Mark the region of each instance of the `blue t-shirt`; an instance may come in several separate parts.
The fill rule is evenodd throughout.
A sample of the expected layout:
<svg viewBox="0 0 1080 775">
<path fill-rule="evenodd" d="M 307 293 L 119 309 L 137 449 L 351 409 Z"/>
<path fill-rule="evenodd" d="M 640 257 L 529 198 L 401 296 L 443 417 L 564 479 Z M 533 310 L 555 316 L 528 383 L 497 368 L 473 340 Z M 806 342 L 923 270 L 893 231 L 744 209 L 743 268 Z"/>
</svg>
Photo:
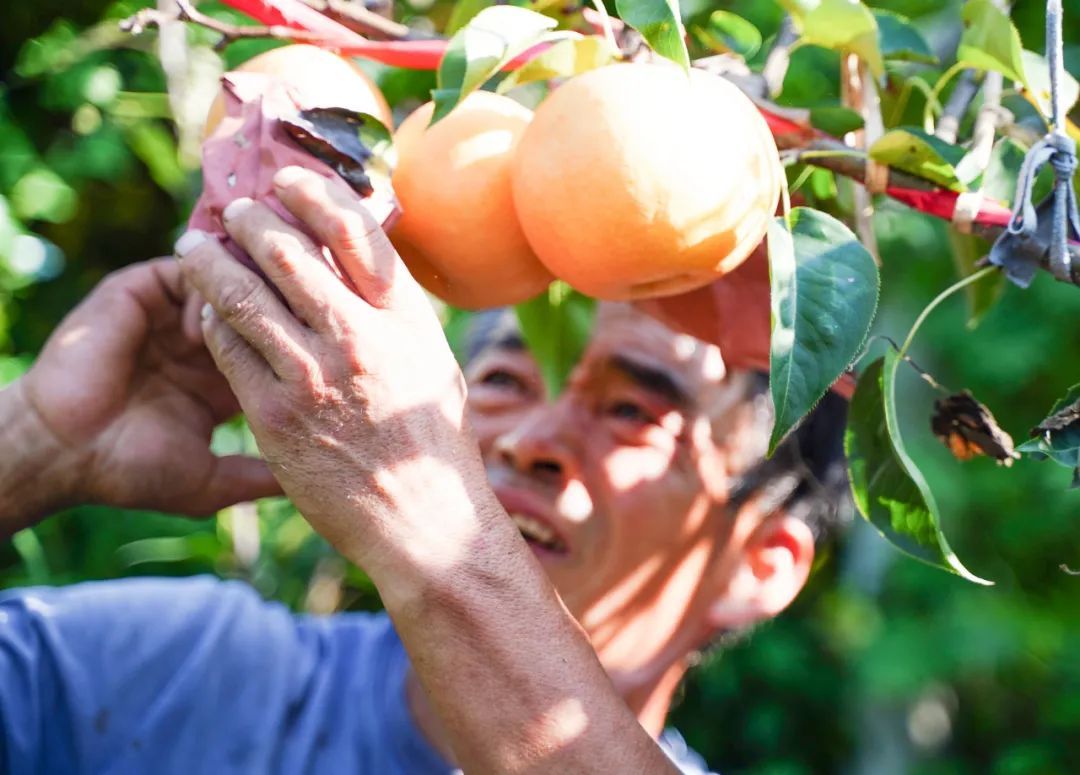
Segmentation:
<svg viewBox="0 0 1080 775">
<path fill-rule="evenodd" d="M 279 604 L 265 602 L 244 583 L 201 579 L 134 579 L 66 587 L 22 589 L 0 595 L 0 773 L 124 774 L 129 773 L 312 773 L 335 772 L 424 775 L 456 772 L 427 742 L 414 724 L 406 702 L 407 656 L 385 614 L 342 614 L 329 617 L 296 616 Z M 671 730 L 659 742 L 685 773 L 706 773 L 704 762 Z"/>
</svg>

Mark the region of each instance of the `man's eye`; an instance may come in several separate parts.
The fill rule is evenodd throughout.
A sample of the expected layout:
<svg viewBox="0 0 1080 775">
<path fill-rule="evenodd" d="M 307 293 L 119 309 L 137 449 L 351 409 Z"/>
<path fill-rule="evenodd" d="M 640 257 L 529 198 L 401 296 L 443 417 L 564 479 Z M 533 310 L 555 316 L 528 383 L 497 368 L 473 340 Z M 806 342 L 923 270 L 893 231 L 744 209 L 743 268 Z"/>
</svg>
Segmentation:
<svg viewBox="0 0 1080 775">
<path fill-rule="evenodd" d="M 523 381 L 511 373 L 505 370 L 498 369 L 490 372 L 485 375 L 479 380 L 481 384 L 494 387 L 523 391 L 525 388 Z"/>
<path fill-rule="evenodd" d="M 608 415 L 617 419 L 626 420 L 639 423 L 654 423 L 656 420 L 649 412 L 637 404 L 627 401 L 617 401 L 609 405 L 607 412 Z"/>
</svg>

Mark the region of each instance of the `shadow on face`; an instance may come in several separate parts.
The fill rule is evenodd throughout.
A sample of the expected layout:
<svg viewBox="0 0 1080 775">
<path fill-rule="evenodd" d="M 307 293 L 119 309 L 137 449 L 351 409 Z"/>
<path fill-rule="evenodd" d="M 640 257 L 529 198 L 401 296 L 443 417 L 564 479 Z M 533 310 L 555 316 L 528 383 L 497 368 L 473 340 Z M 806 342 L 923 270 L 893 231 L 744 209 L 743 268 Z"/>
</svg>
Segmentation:
<svg viewBox="0 0 1080 775">
<path fill-rule="evenodd" d="M 494 491 L 549 574 L 568 607 L 588 631 L 597 650 L 654 651 L 674 641 L 707 636 L 709 605 L 728 583 L 734 520 L 726 507 L 730 478 L 764 454 L 770 410 L 749 387 L 751 374 L 727 373 L 719 349 L 672 330 L 626 304 L 601 304 L 591 340 L 559 397 L 548 396 L 537 365 L 523 344 L 511 312 L 493 312 L 480 316 L 466 373 L 471 424 L 478 437 Z"/>
</svg>

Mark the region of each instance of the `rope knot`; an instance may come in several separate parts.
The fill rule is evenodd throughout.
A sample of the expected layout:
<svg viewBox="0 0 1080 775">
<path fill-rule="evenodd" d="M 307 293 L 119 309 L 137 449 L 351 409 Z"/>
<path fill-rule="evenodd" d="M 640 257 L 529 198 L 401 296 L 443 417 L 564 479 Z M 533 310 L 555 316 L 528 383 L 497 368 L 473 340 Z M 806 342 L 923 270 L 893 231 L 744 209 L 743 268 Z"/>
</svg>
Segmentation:
<svg viewBox="0 0 1080 775">
<path fill-rule="evenodd" d="M 1053 150 L 1053 154 L 1048 161 L 1054 170 L 1057 181 L 1070 181 L 1077 169 L 1076 142 L 1061 130 L 1056 130 L 1047 137 L 1047 143 Z"/>
</svg>

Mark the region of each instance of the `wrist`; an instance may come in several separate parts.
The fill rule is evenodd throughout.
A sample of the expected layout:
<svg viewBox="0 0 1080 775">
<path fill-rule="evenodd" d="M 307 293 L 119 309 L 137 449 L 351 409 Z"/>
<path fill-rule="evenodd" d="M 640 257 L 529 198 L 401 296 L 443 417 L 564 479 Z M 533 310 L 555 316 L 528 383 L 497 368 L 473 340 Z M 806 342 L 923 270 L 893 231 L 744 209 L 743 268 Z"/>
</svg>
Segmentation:
<svg viewBox="0 0 1080 775">
<path fill-rule="evenodd" d="M 20 379 L 0 391 L 0 447 L 13 452 L 0 458 L 0 533 L 10 534 L 37 521 L 47 515 L 77 502 L 76 485 L 78 474 L 69 452 L 44 422 L 27 394 L 24 381 Z"/>
<path fill-rule="evenodd" d="M 383 509 L 387 518 L 378 522 L 386 527 L 377 545 L 367 544 L 363 556 L 348 556 L 366 570 L 379 590 L 388 610 L 406 610 L 426 606 L 433 600 L 445 600 L 448 593 L 464 591 L 463 582 L 472 592 L 475 580 L 492 578 L 528 559 L 528 550 L 490 489 L 482 465 L 470 477 L 458 468 L 433 477 L 430 467 L 426 475 L 417 478 L 394 476 L 406 497 L 393 497 Z"/>
</svg>

